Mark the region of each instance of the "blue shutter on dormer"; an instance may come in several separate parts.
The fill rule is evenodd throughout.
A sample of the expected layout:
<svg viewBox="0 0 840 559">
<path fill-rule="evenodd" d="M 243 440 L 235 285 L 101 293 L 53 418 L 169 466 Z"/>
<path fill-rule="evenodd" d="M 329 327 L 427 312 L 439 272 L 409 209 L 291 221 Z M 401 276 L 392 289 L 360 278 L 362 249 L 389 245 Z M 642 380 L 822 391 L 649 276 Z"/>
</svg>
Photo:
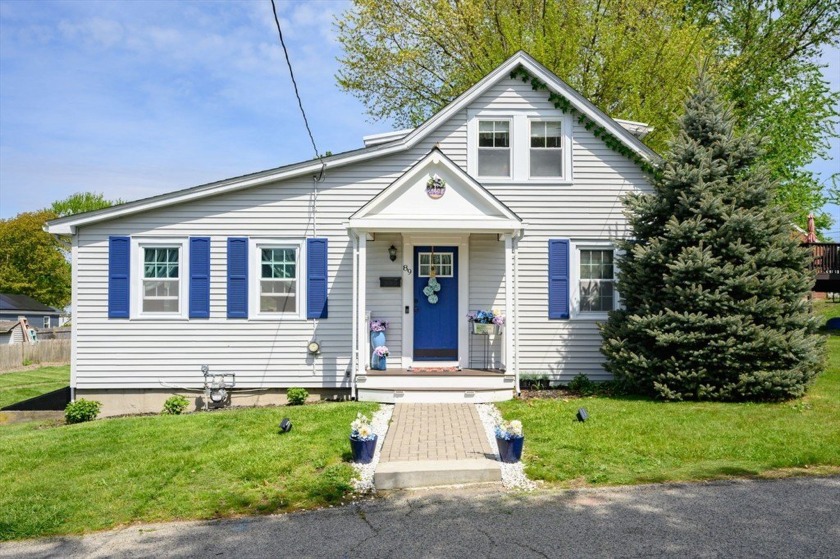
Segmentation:
<svg viewBox="0 0 840 559">
<path fill-rule="evenodd" d="M 130 300 L 130 279 L 129 275 L 130 261 L 130 237 L 112 236 L 109 238 L 108 287 L 108 318 L 129 318 Z"/>
<path fill-rule="evenodd" d="M 210 237 L 190 237 L 189 242 L 189 318 L 209 318 L 210 314 Z"/>
<path fill-rule="evenodd" d="M 328 271 L 327 252 L 328 242 L 326 238 L 308 238 L 307 245 L 307 319 L 322 319 L 328 317 Z"/>
<path fill-rule="evenodd" d="M 227 242 L 227 318 L 248 318 L 248 238 L 238 238 L 230 237 Z"/>
<path fill-rule="evenodd" d="M 569 239 L 550 239 L 548 249 L 548 319 L 568 319 L 570 315 L 569 305 L 570 269 L 570 260 L 569 256 L 570 244 Z"/>
</svg>

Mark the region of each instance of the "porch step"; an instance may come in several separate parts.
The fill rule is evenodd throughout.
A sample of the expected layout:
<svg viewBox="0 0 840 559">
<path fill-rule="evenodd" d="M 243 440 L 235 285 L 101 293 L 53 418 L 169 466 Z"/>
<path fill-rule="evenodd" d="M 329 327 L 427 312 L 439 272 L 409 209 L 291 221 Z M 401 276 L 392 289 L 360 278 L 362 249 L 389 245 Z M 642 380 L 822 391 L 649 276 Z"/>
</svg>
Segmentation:
<svg viewBox="0 0 840 559">
<path fill-rule="evenodd" d="M 477 483 L 497 482 L 501 481 L 501 468 L 499 462 L 485 458 L 469 460 L 434 460 L 387 462 L 379 464 L 374 475 L 374 484 L 377 489 L 399 489 Z"/>
<path fill-rule="evenodd" d="M 357 401 L 365 401 L 385 403 L 453 403 L 468 404 L 498 402 L 513 399 L 513 387 L 507 388 L 478 390 L 461 388 L 444 387 L 404 388 L 400 389 L 388 388 L 368 388 L 358 385 L 357 392 Z"/>
</svg>

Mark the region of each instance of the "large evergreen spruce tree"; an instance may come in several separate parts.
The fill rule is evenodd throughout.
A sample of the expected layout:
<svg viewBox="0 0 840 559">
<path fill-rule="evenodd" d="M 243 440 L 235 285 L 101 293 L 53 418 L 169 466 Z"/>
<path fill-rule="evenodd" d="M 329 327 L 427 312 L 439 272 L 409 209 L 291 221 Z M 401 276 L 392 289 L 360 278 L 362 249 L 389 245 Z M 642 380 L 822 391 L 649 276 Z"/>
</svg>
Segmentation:
<svg viewBox="0 0 840 559">
<path fill-rule="evenodd" d="M 793 236 L 792 219 L 772 203 L 774 191 L 766 171 L 757 164 L 760 149 L 754 136 L 733 136 L 733 118 L 708 81 L 702 77 L 687 103 L 679 136 L 672 144 L 651 194 L 633 194 L 624 201 L 631 228 L 629 240 L 620 242 L 618 285 L 625 309 L 613 312 L 602 330 L 606 369 L 638 391 L 667 399 L 776 400 L 800 396 L 822 366 L 822 342 L 806 296 L 814 280 L 808 269 L 808 254 Z"/>
</svg>

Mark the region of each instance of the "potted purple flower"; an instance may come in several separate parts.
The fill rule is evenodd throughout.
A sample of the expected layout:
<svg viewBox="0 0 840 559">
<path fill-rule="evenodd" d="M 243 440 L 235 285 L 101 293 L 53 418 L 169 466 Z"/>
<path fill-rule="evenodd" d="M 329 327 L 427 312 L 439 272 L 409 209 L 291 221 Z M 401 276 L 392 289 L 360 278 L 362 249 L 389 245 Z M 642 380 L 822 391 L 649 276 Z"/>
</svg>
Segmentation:
<svg viewBox="0 0 840 559">
<path fill-rule="evenodd" d="M 356 419 L 351 424 L 350 442 L 353 461 L 358 463 L 367 464 L 371 462 L 374 457 L 377 439 L 377 435 L 373 431 L 368 417 L 358 412 Z"/>
<path fill-rule="evenodd" d="M 472 330 L 474 334 L 485 335 L 498 334 L 501 328 L 505 323 L 505 317 L 496 309 L 488 311 L 481 310 L 468 312 L 467 317 L 472 326 Z"/>
<path fill-rule="evenodd" d="M 386 342 L 385 332 L 389 325 L 389 322 L 384 320 L 371 320 L 369 323 L 371 348 L 384 347 Z M 372 354 L 371 357 L 371 367 L 377 369 L 374 363 L 377 359 L 376 355 Z M 384 366 L 380 369 L 384 371 Z"/>
<path fill-rule="evenodd" d="M 524 442 L 524 435 L 521 421 L 515 420 L 510 421 L 503 421 L 495 427 L 495 433 L 501 461 L 507 463 L 513 463 L 521 460 Z"/>
<path fill-rule="evenodd" d="M 388 348 L 385 346 L 378 346 L 373 350 L 373 354 L 371 367 L 375 370 L 386 370 L 386 363 L 389 352 Z"/>
</svg>

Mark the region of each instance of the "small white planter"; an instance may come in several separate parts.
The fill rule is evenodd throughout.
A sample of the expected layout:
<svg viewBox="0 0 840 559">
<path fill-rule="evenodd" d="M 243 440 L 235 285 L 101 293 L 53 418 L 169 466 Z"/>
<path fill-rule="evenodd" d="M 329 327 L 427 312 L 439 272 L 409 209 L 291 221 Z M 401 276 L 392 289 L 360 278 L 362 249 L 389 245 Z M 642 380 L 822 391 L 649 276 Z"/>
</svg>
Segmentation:
<svg viewBox="0 0 840 559">
<path fill-rule="evenodd" d="M 499 326 L 495 324 L 489 324 L 472 322 L 473 329 L 473 333 L 477 335 L 484 335 L 499 334 Z"/>
</svg>

